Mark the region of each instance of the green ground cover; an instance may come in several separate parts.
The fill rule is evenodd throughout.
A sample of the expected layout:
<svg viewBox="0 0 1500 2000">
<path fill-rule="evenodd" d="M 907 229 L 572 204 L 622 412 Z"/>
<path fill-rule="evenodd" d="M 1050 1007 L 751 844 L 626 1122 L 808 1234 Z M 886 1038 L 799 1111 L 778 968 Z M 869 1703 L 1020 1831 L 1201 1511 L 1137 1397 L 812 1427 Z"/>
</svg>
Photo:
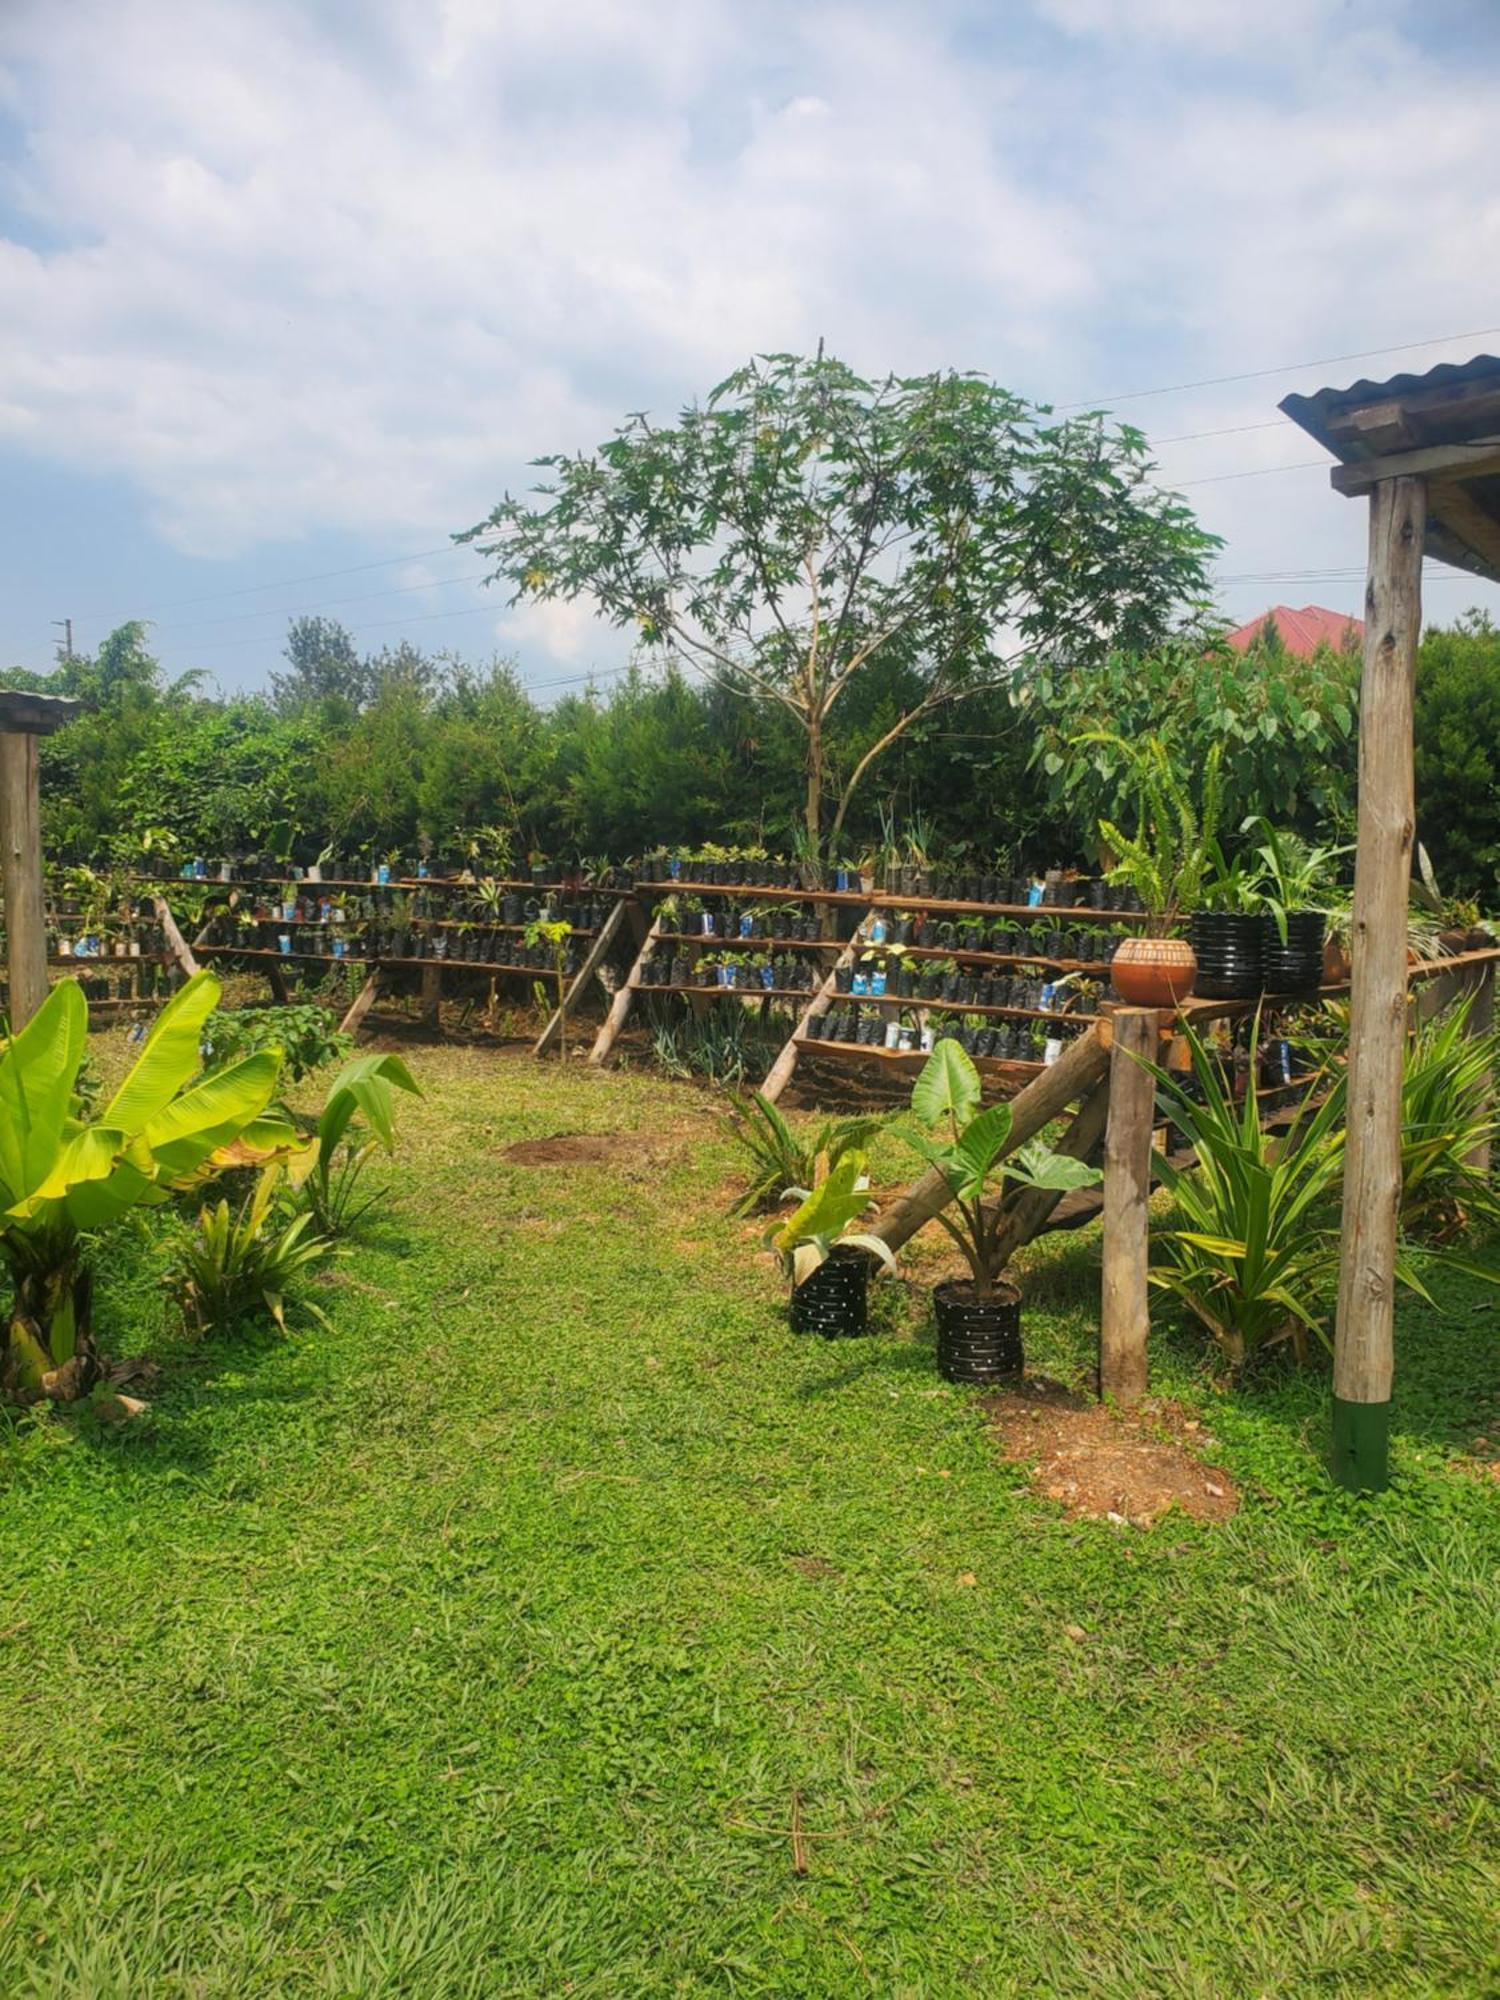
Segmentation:
<svg viewBox="0 0 1500 2000">
<path fill-rule="evenodd" d="M 1496 1685 L 1500 1494 L 1468 1449 L 1500 1433 L 1494 1316 L 1478 1293 L 1450 1318 L 1402 1310 L 1394 1492 L 1371 1504 L 1331 1493 L 1317 1463 L 1324 1384 L 1280 1378 L 1229 1399 L 1215 1390 L 1192 1338 L 1154 1342 L 1156 1384 L 1198 1404 L 1246 1505 L 1225 1527 L 1167 1521 L 1148 1533 L 1067 1519 L 998 1459 L 973 1400 L 937 1380 L 917 1287 L 884 1292 L 876 1338 L 837 1345 L 791 1335 L 753 1227 L 724 1224 L 733 1162 L 707 1098 L 638 1074 L 598 1076 L 452 1049 L 420 1057 L 427 1097 L 403 1107 L 397 1191 L 320 1296 L 332 1327 L 193 1347 L 172 1338 L 150 1250 L 116 1257 L 104 1278 L 100 1329 L 162 1355 L 150 1416 L 122 1431 L 13 1419 L 0 1435 L 0 1827 L 0 1992 L 35 1996 L 738 1995 L 1476 1995 L 1496 1991 Z M 1066 1378 L 1086 1366 L 1096 1326 L 1094 1243 L 1056 1238 L 1025 1263 L 1033 1363 Z M 519 1166 L 504 1147 L 561 1131 L 625 1137 L 597 1164 Z"/>
</svg>

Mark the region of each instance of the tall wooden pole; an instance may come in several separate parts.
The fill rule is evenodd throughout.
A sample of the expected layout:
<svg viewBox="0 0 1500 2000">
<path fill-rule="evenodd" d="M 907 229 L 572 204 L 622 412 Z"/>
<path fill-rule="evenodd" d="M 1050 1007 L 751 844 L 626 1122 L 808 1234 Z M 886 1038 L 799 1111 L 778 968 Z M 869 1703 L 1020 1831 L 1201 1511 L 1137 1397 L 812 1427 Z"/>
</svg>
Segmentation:
<svg viewBox="0 0 1500 2000">
<path fill-rule="evenodd" d="M 1426 522 L 1426 481 L 1419 476 L 1383 478 L 1371 489 L 1369 557 L 1360 713 L 1357 850 L 1353 909 L 1348 1101 L 1342 1239 L 1334 1366 L 1332 1474 L 1349 1490 L 1382 1490 L 1388 1483 L 1389 1410 L 1393 1375 L 1394 1271 L 1401 1184 L 1401 1103 L 1407 984 L 1407 915 L 1414 835 L 1413 718 L 1414 671 L 1421 616 L 1421 570 Z"/>
<path fill-rule="evenodd" d="M 39 740 L 37 734 L 0 730 L 0 872 L 3 876 L 9 973 L 9 1015 L 12 1033 L 20 1029 L 39 1009 L 49 991 L 40 819 Z"/>
<path fill-rule="evenodd" d="M 1147 1389 L 1149 1207 L 1155 1081 L 1150 1067 L 1158 1055 L 1158 1017 L 1154 1009 L 1120 1009 L 1111 1016 L 1112 1037 L 1104 1163 L 1100 1351 L 1100 1395 L 1127 1405 L 1140 1401 Z"/>
</svg>

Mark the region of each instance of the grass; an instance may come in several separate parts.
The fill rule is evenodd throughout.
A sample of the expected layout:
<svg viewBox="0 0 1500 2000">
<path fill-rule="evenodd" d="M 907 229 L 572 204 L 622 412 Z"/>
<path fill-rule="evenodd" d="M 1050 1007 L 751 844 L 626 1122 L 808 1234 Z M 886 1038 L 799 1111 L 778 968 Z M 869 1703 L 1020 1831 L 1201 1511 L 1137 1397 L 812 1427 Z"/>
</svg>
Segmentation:
<svg viewBox="0 0 1500 2000">
<path fill-rule="evenodd" d="M 1497 1566 L 1500 1496 L 1462 1449 L 1500 1431 L 1492 1315 L 1402 1313 L 1396 1490 L 1376 1503 L 1332 1494 L 1318 1467 L 1325 1382 L 1276 1378 L 1231 1400 L 1216 1392 L 1193 1339 L 1154 1341 L 1156 1384 L 1198 1404 L 1247 1502 L 1230 1525 L 1130 1531 L 1066 1519 L 997 1459 L 971 1398 L 938 1382 L 915 1287 L 885 1291 L 878 1337 L 846 1346 L 791 1336 L 752 1226 L 725 1225 L 732 1160 L 705 1097 L 637 1074 L 604 1076 L 449 1050 L 420 1059 L 427 1098 L 404 1106 L 400 1188 L 323 1294 L 332 1330 L 189 1346 L 169 1326 L 149 1245 L 109 1263 L 101 1307 L 114 1347 L 150 1346 L 166 1363 L 147 1418 L 121 1432 L 21 1419 L 0 1443 L 4 1759 L 0 1761 L 0 1990 L 18 2000 L 249 1996 L 1046 1995 L 1477 1995 L 1495 1991 Z M 1055 1239 L 1030 1259 L 1028 1345 L 1040 1366 L 1076 1376 L 1094 1337 L 1092 1245 Z M 627 1135 L 612 1163 L 526 1168 L 506 1161 L 508 1142 L 566 1131 Z"/>
</svg>

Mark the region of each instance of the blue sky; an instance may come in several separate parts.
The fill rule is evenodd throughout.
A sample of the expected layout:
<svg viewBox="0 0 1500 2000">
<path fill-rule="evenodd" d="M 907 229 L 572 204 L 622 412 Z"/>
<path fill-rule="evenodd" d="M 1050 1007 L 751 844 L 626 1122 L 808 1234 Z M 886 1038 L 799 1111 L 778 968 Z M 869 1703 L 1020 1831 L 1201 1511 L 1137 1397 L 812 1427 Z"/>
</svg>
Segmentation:
<svg viewBox="0 0 1500 2000">
<path fill-rule="evenodd" d="M 0 8 L 0 662 L 45 668 L 61 616 L 88 647 L 124 617 L 149 617 L 163 662 L 239 687 L 265 683 L 292 611 L 327 611 L 372 649 L 397 639 L 514 659 L 538 689 L 619 667 L 624 643 L 577 606 L 510 611 L 448 536 L 480 517 L 537 453 L 595 444 L 629 408 L 670 412 L 757 349 L 828 347 L 865 370 L 980 367 L 1022 393 L 1063 404 L 1271 369 L 1266 375 L 1119 402 L 1156 443 L 1163 476 L 1227 542 L 1216 569 L 1222 606 L 1238 619 L 1276 601 L 1357 610 L 1362 592 L 1363 511 L 1331 494 L 1315 447 L 1276 415 L 1283 392 L 1499 349 L 1500 209 L 1500 7 L 1491 0 L 867 0 L 347 0 L 7 0 Z M 1431 617 L 1500 595 L 1429 565 Z"/>
</svg>

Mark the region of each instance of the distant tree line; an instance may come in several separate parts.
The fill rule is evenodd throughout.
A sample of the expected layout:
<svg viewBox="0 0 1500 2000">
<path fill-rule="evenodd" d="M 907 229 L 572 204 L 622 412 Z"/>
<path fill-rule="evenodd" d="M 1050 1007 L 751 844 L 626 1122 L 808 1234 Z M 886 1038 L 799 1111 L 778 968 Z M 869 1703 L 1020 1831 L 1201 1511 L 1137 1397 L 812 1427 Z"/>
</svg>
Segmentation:
<svg viewBox="0 0 1500 2000">
<path fill-rule="evenodd" d="M 361 656 L 346 630 L 328 619 L 298 619 L 289 630 L 284 666 L 266 694 L 221 697 L 205 693 L 197 677 L 165 678 L 136 623 L 46 677 L 13 672 L 7 681 L 80 698 L 81 716 L 44 744 L 44 811 L 49 851 L 60 858 L 129 861 L 149 846 L 183 855 L 253 851 L 286 827 L 298 859 L 311 860 L 330 839 L 345 853 L 457 849 L 475 827 L 507 825 L 522 849 L 554 857 L 636 854 L 650 841 L 759 843 L 787 852 L 806 805 L 801 734 L 775 703 L 646 663 L 543 708 L 525 689 L 513 665 L 399 647 Z M 1083 734 L 1160 732 L 1188 765 L 1225 743 L 1230 826 L 1252 811 L 1310 830 L 1351 825 L 1357 748 L 1357 660 L 1331 651 L 1298 661 L 1273 642 L 1244 656 L 1185 639 L 1146 655 L 1111 654 L 1087 669 L 1036 669 L 917 722 L 893 745 L 845 822 L 849 858 L 918 823 L 935 848 L 959 855 L 1013 852 L 1040 862 L 1089 862 L 1098 819 L 1115 799 L 1109 749 L 1087 760 L 1061 754 Z M 1419 830 L 1446 889 L 1494 899 L 1500 858 L 1500 633 L 1481 613 L 1425 635 L 1417 673 Z M 913 693 L 896 655 L 853 683 L 828 745 L 833 774 L 852 768 L 884 718 Z"/>
</svg>

